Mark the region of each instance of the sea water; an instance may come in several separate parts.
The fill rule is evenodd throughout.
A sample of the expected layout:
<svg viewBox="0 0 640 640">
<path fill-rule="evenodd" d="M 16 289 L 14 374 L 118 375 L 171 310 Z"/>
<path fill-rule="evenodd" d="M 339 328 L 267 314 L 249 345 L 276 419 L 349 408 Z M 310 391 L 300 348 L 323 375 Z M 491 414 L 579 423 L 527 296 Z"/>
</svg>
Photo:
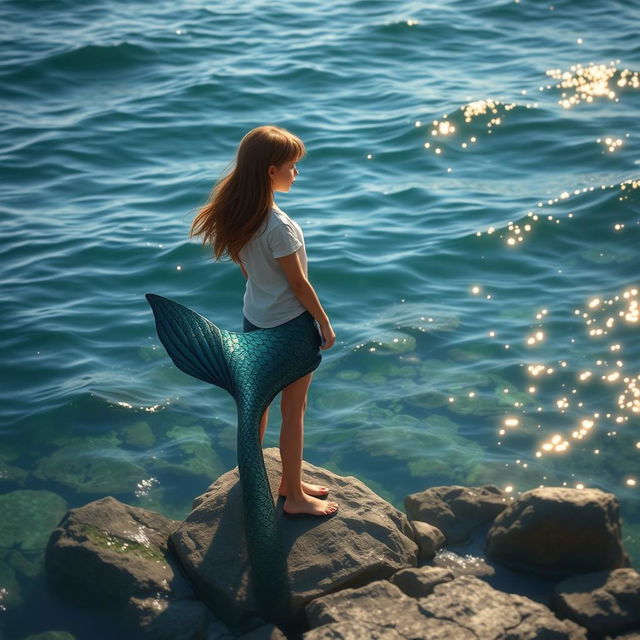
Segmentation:
<svg viewBox="0 0 640 640">
<path fill-rule="evenodd" d="M 236 264 L 212 261 L 211 250 L 188 236 L 192 217 L 229 166 L 240 138 L 254 126 L 273 123 L 301 136 L 309 149 L 293 189 L 276 201 L 305 231 L 310 278 L 338 336 L 312 378 L 305 423 L 305 460 L 356 478 L 401 509 L 405 495 L 437 485 L 494 483 L 512 497 L 537 486 L 597 488 L 616 494 L 622 507 L 623 538 L 636 567 L 640 559 L 640 343 L 638 339 L 640 98 L 637 2 L 469 0 L 434 2 L 314 0 L 287 2 L 5 1 L 0 8 L 1 147 L 0 347 L 3 359 L 0 466 L 0 576 L 5 638 L 16 639 L 51 629 L 66 629 L 80 638 L 116 638 L 111 618 L 95 630 L 95 615 L 51 595 L 44 580 L 43 550 L 49 535 L 65 511 L 106 495 L 180 519 L 189 513 L 192 498 L 236 464 L 236 412 L 229 394 L 177 371 L 158 340 L 146 291 L 176 299 L 228 330 L 241 331 L 244 278 Z M 264 446 L 278 446 L 280 408 L 274 400 Z"/>
</svg>

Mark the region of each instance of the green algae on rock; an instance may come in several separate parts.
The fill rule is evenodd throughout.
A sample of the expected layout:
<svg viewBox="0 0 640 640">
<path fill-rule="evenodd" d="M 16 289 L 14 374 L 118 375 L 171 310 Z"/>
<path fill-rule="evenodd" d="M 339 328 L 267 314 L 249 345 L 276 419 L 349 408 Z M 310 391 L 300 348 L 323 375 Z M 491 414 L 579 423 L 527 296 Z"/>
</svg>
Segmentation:
<svg viewBox="0 0 640 640">
<path fill-rule="evenodd" d="M 359 378 L 363 375 L 360 371 L 353 369 L 345 369 L 337 373 L 335 377 L 341 380 L 346 381 L 351 381 Z"/>
<path fill-rule="evenodd" d="M 29 475 L 28 471 L 13 465 L 8 464 L 7 458 L 3 456 L 0 456 L 0 486 L 14 485 L 23 487 Z"/>
<path fill-rule="evenodd" d="M 57 482 L 74 490 L 79 493 L 122 493 L 131 492 L 140 480 L 147 475 L 146 471 L 134 461 L 134 456 L 124 450 L 115 448 L 96 448 L 93 442 L 80 442 L 61 447 L 48 456 L 39 460 L 36 464 L 35 476 L 43 480 Z"/>
<path fill-rule="evenodd" d="M 155 443 L 155 436 L 147 421 L 137 421 L 122 428 L 121 430 L 123 441 L 126 445 L 134 448 L 145 449 L 153 447 Z"/>
<path fill-rule="evenodd" d="M 187 426 L 177 425 L 166 431 L 170 442 L 163 447 L 163 457 L 153 461 L 150 468 L 156 472 L 168 472 L 176 475 L 215 478 L 224 473 L 224 466 L 219 456 L 211 445 L 211 438 L 202 426 L 196 425 Z"/>
<path fill-rule="evenodd" d="M 319 409 L 323 411 L 355 410 L 359 407 L 366 404 L 371 398 L 371 394 L 357 389 L 334 388 L 312 396 L 312 401 L 315 397 L 314 405 Z"/>
<path fill-rule="evenodd" d="M 64 499 L 51 491 L 18 490 L 0 496 L 0 512 L 2 516 L 0 520 L 0 552 L 15 549 L 27 552 L 42 551 L 46 546 L 49 536 L 67 510 L 67 505 Z"/>
<path fill-rule="evenodd" d="M 27 636 L 24 640 L 76 640 L 74 636 L 70 633 L 65 631 L 60 631 L 55 630 L 51 631 L 47 631 L 45 632 Z"/>
<path fill-rule="evenodd" d="M 474 442 L 458 435 L 456 424 L 446 417 L 433 415 L 423 421 L 408 415 L 394 415 L 384 427 L 374 425 L 366 432 L 360 432 L 356 437 L 358 448 L 373 457 L 385 456 L 398 460 L 401 464 L 406 464 L 413 477 L 432 477 L 441 479 L 454 479 L 474 468 L 484 457 L 484 450 Z M 403 432 L 403 438 L 398 438 L 398 432 Z M 432 453 L 437 451 L 437 457 Z"/>
<path fill-rule="evenodd" d="M 23 604 L 24 600 L 22 596 L 22 591 L 17 579 L 16 572 L 9 564 L 0 558 L 0 611 L 6 612 L 8 610 L 19 607 Z"/>
</svg>

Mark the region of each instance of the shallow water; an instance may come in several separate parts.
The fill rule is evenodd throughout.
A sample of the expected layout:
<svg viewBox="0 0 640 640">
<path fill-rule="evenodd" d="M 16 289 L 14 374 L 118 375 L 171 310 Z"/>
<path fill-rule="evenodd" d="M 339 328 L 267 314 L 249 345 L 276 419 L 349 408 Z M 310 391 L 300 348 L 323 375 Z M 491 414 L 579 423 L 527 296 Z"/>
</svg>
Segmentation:
<svg viewBox="0 0 640 640">
<path fill-rule="evenodd" d="M 338 336 L 312 378 L 305 427 L 305 460 L 361 479 L 398 508 L 408 493 L 441 484 L 495 483 L 513 494 L 541 485 L 596 487 L 617 494 L 622 506 L 623 535 L 636 567 L 640 560 L 640 409 L 638 139 L 640 49 L 636 35 L 638 8 L 634 2 L 377 2 L 220 3 L 54 2 L 5 2 L 0 10 L 2 40 L 1 265 L 3 276 L 0 342 L 6 373 L 1 393 L 0 499 L 7 518 L 0 542 L 5 637 L 12 639 L 58 627 L 84 638 L 115 637 L 106 622 L 103 637 L 91 632 L 91 616 L 46 594 L 42 571 L 42 543 L 63 511 L 107 494 L 181 519 L 208 483 L 235 465 L 235 404 L 225 392 L 188 377 L 174 367 L 160 344 L 144 294 L 151 291 L 186 304 L 226 329 L 241 331 L 244 278 L 235 264 L 211 262 L 209 251 L 187 237 L 193 214 L 229 163 L 242 134 L 261 123 L 276 123 L 302 136 L 309 149 L 293 189 L 277 201 L 305 230 L 310 276 Z M 278 446 L 278 399 L 272 410 L 265 446 Z"/>
</svg>

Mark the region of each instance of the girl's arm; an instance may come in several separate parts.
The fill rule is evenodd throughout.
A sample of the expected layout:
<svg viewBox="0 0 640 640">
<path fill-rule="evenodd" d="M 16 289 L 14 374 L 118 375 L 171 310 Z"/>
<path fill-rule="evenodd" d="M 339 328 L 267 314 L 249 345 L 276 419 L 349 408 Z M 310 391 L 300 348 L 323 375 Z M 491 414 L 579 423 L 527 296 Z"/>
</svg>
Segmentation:
<svg viewBox="0 0 640 640">
<path fill-rule="evenodd" d="M 248 279 L 248 275 L 242 263 L 239 263 L 241 269 L 244 276 L 244 277 Z"/>
<path fill-rule="evenodd" d="M 289 283 L 294 293 L 304 307 L 309 311 L 319 324 L 322 335 L 325 341 L 321 348 L 326 349 L 332 346 L 335 340 L 335 334 L 332 328 L 327 315 L 323 308 L 313 287 L 304 274 L 297 252 L 284 257 L 276 258 L 282 268 Z"/>
</svg>

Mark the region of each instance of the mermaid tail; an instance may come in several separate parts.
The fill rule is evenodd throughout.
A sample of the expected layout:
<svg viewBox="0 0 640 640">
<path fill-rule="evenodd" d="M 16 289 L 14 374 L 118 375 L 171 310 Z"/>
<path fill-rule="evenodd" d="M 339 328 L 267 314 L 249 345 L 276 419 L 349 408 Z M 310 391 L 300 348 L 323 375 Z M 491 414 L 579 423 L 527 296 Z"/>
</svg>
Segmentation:
<svg viewBox="0 0 640 640">
<path fill-rule="evenodd" d="M 238 415 L 237 450 L 239 475 L 242 487 L 246 542 L 256 596 L 263 617 L 286 626 L 290 619 L 290 586 L 278 521 L 265 467 L 259 436 L 259 424 L 265 409 L 283 388 L 317 368 L 322 358 L 319 350 L 320 336 L 311 314 L 307 312 L 277 327 L 246 332 L 233 332 L 221 329 L 204 317 L 188 308 L 164 297 L 149 293 L 145 296 L 152 308 L 159 338 L 176 366 L 187 374 L 225 389 L 235 399 Z"/>
</svg>

